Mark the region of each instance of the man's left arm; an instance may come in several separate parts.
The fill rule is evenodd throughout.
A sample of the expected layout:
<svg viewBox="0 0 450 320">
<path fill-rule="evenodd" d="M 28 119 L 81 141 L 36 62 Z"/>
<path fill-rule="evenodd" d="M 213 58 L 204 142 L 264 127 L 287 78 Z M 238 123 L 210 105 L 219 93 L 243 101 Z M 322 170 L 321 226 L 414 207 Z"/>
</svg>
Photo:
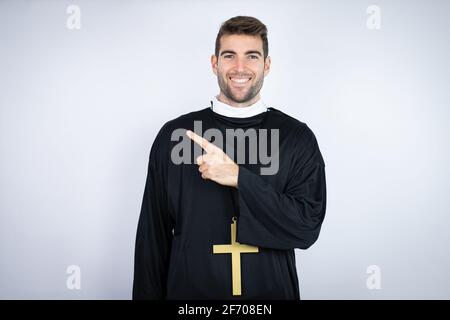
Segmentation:
<svg viewBox="0 0 450 320">
<path fill-rule="evenodd" d="M 203 148 L 208 153 L 197 159 L 202 177 L 226 186 L 237 187 L 240 214 L 237 225 L 237 242 L 267 248 L 288 250 L 296 248 L 307 249 L 318 239 L 326 208 L 326 192 L 325 165 L 313 132 L 306 125 L 299 138 L 299 142 L 295 147 L 293 160 L 287 184 L 283 192 L 277 190 L 260 176 L 243 167 L 236 164 L 218 147 L 189 131 L 188 136 Z"/>
<path fill-rule="evenodd" d="M 326 200 L 325 167 L 319 163 L 314 163 L 307 166 L 297 175 L 293 177 L 287 191 L 283 193 L 275 189 L 258 175 L 241 166 L 239 170 L 238 187 L 240 216 L 238 221 L 237 242 L 273 249 L 292 249 L 296 248 L 307 249 L 317 240 L 325 214 Z"/>
</svg>

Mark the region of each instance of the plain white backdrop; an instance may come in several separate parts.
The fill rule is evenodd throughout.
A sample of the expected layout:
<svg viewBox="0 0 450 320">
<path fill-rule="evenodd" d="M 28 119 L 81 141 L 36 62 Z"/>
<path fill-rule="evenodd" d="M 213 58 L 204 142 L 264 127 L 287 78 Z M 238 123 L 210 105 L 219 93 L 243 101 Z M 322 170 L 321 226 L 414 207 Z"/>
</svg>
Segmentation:
<svg viewBox="0 0 450 320">
<path fill-rule="evenodd" d="M 252 15 L 264 22 L 269 30 L 269 54 L 272 58 L 272 69 L 263 86 L 262 97 L 266 103 L 308 124 L 317 137 L 326 165 L 328 198 L 326 216 L 319 239 L 309 250 L 296 252 L 302 299 L 450 299 L 449 164 L 450 44 L 448 40 L 450 3 L 446 1 L 213 1 L 86 1 L 8 1 L 0 1 L 0 299 L 131 299 L 135 232 L 146 178 L 149 151 L 156 134 L 165 122 L 185 113 L 207 107 L 212 96 L 218 93 L 217 81 L 211 70 L 209 61 L 220 24 L 234 15 Z M 73 264 L 81 269 L 80 289 L 69 289 L 67 268 Z M 366 22 L 372 15 L 366 11 L 373 4 L 380 9 L 380 29 L 369 29 Z M 80 8 L 80 29 L 67 28 L 70 4 Z M 379 269 L 380 289 L 370 289 L 371 266 Z"/>
</svg>

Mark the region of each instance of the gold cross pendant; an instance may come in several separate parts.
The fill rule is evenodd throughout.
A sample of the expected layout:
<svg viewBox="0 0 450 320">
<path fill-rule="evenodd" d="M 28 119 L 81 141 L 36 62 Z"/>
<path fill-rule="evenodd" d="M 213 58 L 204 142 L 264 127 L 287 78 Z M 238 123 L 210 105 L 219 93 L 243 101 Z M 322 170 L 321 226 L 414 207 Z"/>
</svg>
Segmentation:
<svg viewBox="0 0 450 320">
<path fill-rule="evenodd" d="M 254 246 L 246 245 L 236 242 L 236 219 L 237 218 L 233 217 L 233 222 L 231 225 L 231 244 L 213 245 L 213 253 L 216 254 L 227 253 L 231 253 L 232 263 L 232 280 L 233 296 L 241 295 L 241 270 L 240 253 L 259 253 L 259 248 Z"/>
</svg>

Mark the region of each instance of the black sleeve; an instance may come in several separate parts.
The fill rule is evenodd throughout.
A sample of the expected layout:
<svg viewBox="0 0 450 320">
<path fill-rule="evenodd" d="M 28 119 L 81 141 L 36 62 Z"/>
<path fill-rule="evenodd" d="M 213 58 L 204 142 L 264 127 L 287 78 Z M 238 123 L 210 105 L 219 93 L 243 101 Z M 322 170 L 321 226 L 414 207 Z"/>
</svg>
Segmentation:
<svg viewBox="0 0 450 320">
<path fill-rule="evenodd" d="M 165 164 L 162 156 L 164 153 L 161 147 L 164 144 L 157 142 L 161 140 L 161 130 L 152 146 L 149 159 L 147 176 L 136 236 L 135 249 L 134 279 L 133 286 L 133 299 L 165 299 L 166 293 L 166 286 L 170 255 L 173 232 L 172 234 L 173 222 L 168 212 L 165 176 L 165 167 L 167 167 L 167 161 Z"/>
<path fill-rule="evenodd" d="M 258 175 L 241 166 L 239 170 L 238 183 L 238 192 L 240 216 L 238 222 L 237 242 L 275 249 L 292 249 L 296 248 L 307 249 L 317 240 L 325 214 L 326 204 L 326 192 L 325 165 L 315 137 L 311 130 L 305 124 L 305 128 L 302 132 L 298 143 L 293 147 L 295 151 L 289 171 L 289 178 L 285 190 L 276 190 Z"/>
</svg>

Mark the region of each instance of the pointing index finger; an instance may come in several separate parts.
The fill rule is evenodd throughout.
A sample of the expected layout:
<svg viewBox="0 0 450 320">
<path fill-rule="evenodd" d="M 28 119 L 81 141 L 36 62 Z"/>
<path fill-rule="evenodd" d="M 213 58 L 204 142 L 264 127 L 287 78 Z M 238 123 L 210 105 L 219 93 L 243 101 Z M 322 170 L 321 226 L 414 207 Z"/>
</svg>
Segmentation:
<svg viewBox="0 0 450 320">
<path fill-rule="evenodd" d="M 192 130 L 187 130 L 186 135 L 187 133 L 187 136 L 201 147 L 207 152 L 212 152 L 214 148 L 214 145 L 207 140 L 191 131 Z"/>
</svg>

